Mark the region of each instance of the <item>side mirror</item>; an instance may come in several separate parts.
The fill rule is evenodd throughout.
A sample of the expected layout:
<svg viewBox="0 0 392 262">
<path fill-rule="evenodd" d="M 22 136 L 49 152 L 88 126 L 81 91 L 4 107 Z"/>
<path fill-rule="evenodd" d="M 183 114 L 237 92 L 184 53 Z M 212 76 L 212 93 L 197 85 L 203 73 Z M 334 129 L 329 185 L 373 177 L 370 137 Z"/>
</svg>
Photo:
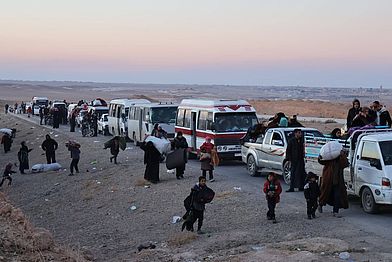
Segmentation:
<svg viewBox="0 0 392 262">
<path fill-rule="evenodd" d="M 381 163 L 379 159 L 371 159 L 370 162 L 370 166 L 374 167 L 379 170 L 383 170 L 382 169 Z"/>
</svg>

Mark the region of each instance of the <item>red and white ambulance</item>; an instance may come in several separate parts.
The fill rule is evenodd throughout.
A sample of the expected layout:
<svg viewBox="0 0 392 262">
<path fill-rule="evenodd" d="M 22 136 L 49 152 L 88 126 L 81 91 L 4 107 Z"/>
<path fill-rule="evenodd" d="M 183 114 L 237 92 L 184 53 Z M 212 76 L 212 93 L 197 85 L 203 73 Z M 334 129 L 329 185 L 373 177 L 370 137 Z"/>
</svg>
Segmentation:
<svg viewBox="0 0 392 262">
<path fill-rule="evenodd" d="M 220 158 L 241 158 L 241 151 L 240 138 L 246 134 L 248 128 L 258 123 L 258 119 L 256 114 L 256 110 L 245 100 L 222 100 L 183 99 L 177 110 L 175 132 L 182 131 L 183 134 L 192 150 L 192 154 L 197 152 L 207 136 L 211 138 L 216 147 Z"/>
</svg>

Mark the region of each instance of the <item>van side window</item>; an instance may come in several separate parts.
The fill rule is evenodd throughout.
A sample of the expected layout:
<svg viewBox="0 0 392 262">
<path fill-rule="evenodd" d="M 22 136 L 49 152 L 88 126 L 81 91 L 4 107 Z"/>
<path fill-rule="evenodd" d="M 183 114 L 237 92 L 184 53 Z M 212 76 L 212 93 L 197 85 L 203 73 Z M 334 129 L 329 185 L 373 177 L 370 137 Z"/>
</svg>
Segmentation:
<svg viewBox="0 0 392 262">
<path fill-rule="evenodd" d="M 268 131 L 265 138 L 265 144 L 270 144 L 271 143 L 272 131 Z"/>
<path fill-rule="evenodd" d="M 361 160 L 367 160 L 376 159 L 380 159 L 379 151 L 378 150 L 377 143 L 375 142 L 364 142 L 361 154 Z"/>
<path fill-rule="evenodd" d="M 213 118 L 213 112 L 208 112 L 207 114 L 206 125 L 206 129 L 208 130 L 212 130 Z"/>
<path fill-rule="evenodd" d="M 184 127 L 190 128 L 191 126 L 191 110 L 185 110 L 184 125 Z"/>
<path fill-rule="evenodd" d="M 198 124 L 197 128 L 200 130 L 206 130 L 206 123 L 208 112 L 206 111 L 199 111 L 199 115 Z"/>
<path fill-rule="evenodd" d="M 184 116 L 185 110 L 183 109 L 178 109 L 177 115 L 177 119 L 175 120 L 177 120 L 176 125 L 179 126 L 184 126 Z"/>
<path fill-rule="evenodd" d="M 129 113 L 129 119 L 132 120 L 134 119 L 134 107 L 131 107 Z"/>
<path fill-rule="evenodd" d="M 135 115 L 134 119 L 137 120 L 141 119 L 140 118 L 140 108 L 135 108 Z"/>
</svg>

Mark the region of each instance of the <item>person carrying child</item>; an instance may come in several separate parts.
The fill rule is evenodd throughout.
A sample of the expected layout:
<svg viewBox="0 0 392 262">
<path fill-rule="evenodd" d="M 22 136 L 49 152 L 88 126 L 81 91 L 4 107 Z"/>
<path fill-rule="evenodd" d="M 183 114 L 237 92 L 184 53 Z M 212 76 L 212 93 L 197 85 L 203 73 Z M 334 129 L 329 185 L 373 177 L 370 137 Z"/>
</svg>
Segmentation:
<svg viewBox="0 0 392 262">
<path fill-rule="evenodd" d="M 2 187 L 3 184 L 6 179 L 9 180 L 8 186 L 10 186 L 12 182 L 11 174 L 16 173 L 16 171 L 12 171 L 12 165 L 13 167 L 12 163 L 8 163 L 5 168 L 5 170 L 4 170 L 2 179 L 0 183 L 0 187 Z"/>
<path fill-rule="evenodd" d="M 280 195 L 282 191 L 282 188 L 280 183 L 275 173 L 271 172 L 270 172 L 264 185 L 263 191 L 266 195 L 268 206 L 267 219 L 273 221 L 273 223 L 277 223 L 275 215 L 275 210 L 276 204 L 280 202 Z"/>
<path fill-rule="evenodd" d="M 318 204 L 318 198 L 320 195 L 320 190 L 319 186 L 317 182 L 318 177 L 315 173 L 309 172 L 307 176 L 306 181 L 307 182 L 304 188 L 304 194 L 307 204 L 307 213 L 308 219 L 316 218 L 315 211 L 317 210 Z"/>
</svg>

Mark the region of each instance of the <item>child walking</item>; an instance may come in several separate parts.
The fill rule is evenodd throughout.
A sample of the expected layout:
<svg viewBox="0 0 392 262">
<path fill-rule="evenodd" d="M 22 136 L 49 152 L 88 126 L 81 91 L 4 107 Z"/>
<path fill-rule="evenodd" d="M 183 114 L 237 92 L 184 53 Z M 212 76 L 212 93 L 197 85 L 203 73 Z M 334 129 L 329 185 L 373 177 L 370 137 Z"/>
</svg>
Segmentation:
<svg viewBox="0 0 392 262">
<path fill-rule="evenodd" d="M 275 215 L 275 208 L 277 203 L 279 203 L 280 199 L 280 195 L 282 191 L 282 189 L 279 181 L 277 178 L 275 173 L 271 172 L 268 175 L 267 180 L 264 184 L 263 192 L 266 194 L 266 197 L 268 205 L 267 219 L 273 221 L 273 223 L 277 223 Z"/>
<path fill-rule="evenodd" d="M 306 179 L 307 182 L 304 188 L 304 194 L 307 204 L 307 213 L 308 219 L 316 218 L 315 211 L 317 210 L 318 204 L 318 198 L 320 195 L 320 189 L 318 184 L 317 181 L 318 176 L 315 174 L 311 172 L 309 172 Z"/>
<path fill-rule="evenodd" d="M 8 163 L 5 168 L 5 170 L 4 170 L 2 179 L 0 183 L 0 187 L 2 187 L 3 184 L 6 179 L 10 180 L 9 181 L 8 185 L 10 186 L 12 182 L 11 174 L 16 173 L 15 171 L 12 171 L 12 163 Z"/>
<path fill-rule="evenodd" d="M 80 144 L 77 143 L 73 141 L 69 141 L 66 145 L 71 154 L 71 157 L 70 172 L 69 176 L 73 176 L 74 174 L 74 168 L 77 174 L 78 172 L 79 174 L 78 162 L 79 164 L 80 154 L 81 152 L 79 148 L 80 148 Z"/>
</svg>

